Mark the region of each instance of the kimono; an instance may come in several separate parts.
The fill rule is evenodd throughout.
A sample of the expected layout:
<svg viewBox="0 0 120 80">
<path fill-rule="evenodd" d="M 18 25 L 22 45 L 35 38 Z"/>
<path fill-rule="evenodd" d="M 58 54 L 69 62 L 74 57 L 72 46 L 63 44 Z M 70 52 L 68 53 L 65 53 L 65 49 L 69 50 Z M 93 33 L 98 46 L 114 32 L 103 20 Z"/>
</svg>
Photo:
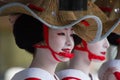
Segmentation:
<svg viewBox="0 0 120 80">
<path fill-rule="evenodd" d="M 83 71 L 72 69 L 65 69 L 67 70 L 63 70 L 61 71 L 56 73 L 57 75 L 60 79 L 61 80 L 91 80 L 89 76 L 82 72 Z"/>
<path fill-rule="evenodd" d="M 24 70 L 17 73 L 13 76 L 12 80 L 59 80 L 57 76 L 56 75 L 54 76 L 52 75 L 48 72 L 42 69 L 38 68 L 28 68 Z"/>
</svg>

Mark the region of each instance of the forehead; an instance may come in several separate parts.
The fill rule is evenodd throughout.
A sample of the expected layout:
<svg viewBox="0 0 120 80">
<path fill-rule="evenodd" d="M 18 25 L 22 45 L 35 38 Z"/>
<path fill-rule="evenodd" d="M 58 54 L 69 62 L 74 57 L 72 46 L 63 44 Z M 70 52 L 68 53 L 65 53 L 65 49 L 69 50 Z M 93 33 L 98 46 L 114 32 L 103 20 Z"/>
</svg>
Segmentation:
<svg viewBox="0 0 120 80">
<path fill-rule="evenodd" d="M 70 27 L 70 28 L 58 29 L 50 29 L 50 31 L 56 31 L 54 32 L 61 31 L 73 31 L 73 28 Z"/>
<path fill-rule="evenodd" d="M 64 30 L 71 30 L 72 32 L 73 28 L 64 28 Z"/>
<path fill-rule="evenodd" d="M 94 45 L 100 45 L 106 41 L 108 39 L 106 38 L 103 39 L 98 41 L 94 43 L 89 43 L 87 44 Z"/>
<path fill-rule="evenodd" d="M 98 41 L 94 43 L 88 43 L 89 48 L 90 46 L 95 47 L 97 47 L 103 45 L 103 41 Z"/>
</svg>

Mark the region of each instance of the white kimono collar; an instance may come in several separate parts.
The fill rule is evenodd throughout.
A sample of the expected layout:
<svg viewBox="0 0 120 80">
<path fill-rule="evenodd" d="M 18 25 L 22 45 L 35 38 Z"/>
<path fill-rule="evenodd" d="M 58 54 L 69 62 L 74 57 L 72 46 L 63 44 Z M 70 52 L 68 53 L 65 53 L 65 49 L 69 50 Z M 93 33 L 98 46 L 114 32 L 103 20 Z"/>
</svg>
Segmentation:
<svg viewBox="0 0 120 80">
<path fill-rule="evenodd" d="M 64 78 L 68 77 L 72 77 L 77 78 L 81 80 L 90 80 L 90 77 L 81 71 L 80 70 L 70 69 L 65 69 L 67 70 L 63 70 L 57 73 L 56 73 L 60 80 L 62 80 Z"/>
<path fill-rule="evenodd" d="M 53 76 L 48 72 L 42 69 L 38 68 L 28 68 L 24 70 L 19 72 L 16 74 L 15 75 L 12 79 L 13 80 L 24 80 L 28 78 L 32 78 L 30 77 L 34 78 L 38 78 L 42 80 L 55 80 L 54 76 Z"/>
</svg>

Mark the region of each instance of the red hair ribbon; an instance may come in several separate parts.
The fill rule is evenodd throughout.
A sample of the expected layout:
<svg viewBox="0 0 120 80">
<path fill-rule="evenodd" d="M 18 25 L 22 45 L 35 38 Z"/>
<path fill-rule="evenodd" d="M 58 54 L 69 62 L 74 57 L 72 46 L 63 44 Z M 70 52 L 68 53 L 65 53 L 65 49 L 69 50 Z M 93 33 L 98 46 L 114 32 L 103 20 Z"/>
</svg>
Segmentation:
<svg viewBox="0 0 120 80">
<path fill-rule="evenodd" d="M 67 53 L 61 52 L 58 54 L 52 51 L 52 53 L 54 53 L 60 56 L 63 56 L 71 59 L 72 57 L 73 59 L 74 55 L 73 53 Z M 39 48 L 47 48 L 51 50 L 49 47 L 50 46 L 44 46 L 37 44 L 36 44 L 32 47 Z M 59 61 L 54 54 L 51 55 L 53 55 L 55 59 Z M 60 60 L 60 62 L 61 62 L 61 61 Z"/>
<path fill-rule="evenodd" d="M 82 80 L 74 77 L 73 77 L 66 77 L 61 80 Z"/>
<path fill-rule="evenodd" d="M 50 48 L 49 44 L 48 33 L 49 35 L 48 27 L 45 25 L 43 25 L 44 29 L 44 38 L 48 48 L 49 49 L 51 50 L 53 56 L 57 61 L 62 62 L 62 61 L 57 58 L 55 54 L 57 53 L 55 52 Z"/>
<path fill-rule="evenodd" d="M 99 7 L 102 11 L 107 12 L 111 12 L 112 10 L 112 8 L 106 7 Z"/>
<path fill-rule="evenodd" d="M 51 51 L 53 56 L 57 61 L 62 62 L 62 61 L 57 58 L 55 54 L 60 55 L 58 56 L 63 56 L 69 58 L 73 58 L 74 56 L 74 54 L 70 53 L 65 53 L 63 52 L 57 53 L 51 49 L 48 42 L 49 42 L 48 35 L 49 34 L 48 31 L 49 33 L 48 28 L 46 25 L 42 25 L 44 26 L 44 36 L 45 42 L 46 42 L 48 47 Z"/>
<path fill-rule="evenodd" d="M 116 41 L 119 45 L 120 43 L 120 39 L 119 37 Z"/>
<path fill-rule="evenodd" d="M 33 9 L 40 12 L 44 11 L 44 9 L 33 4 L 29 4 L 28 7 L 31 9 Z"/>
<path fill-rule="evenodd" d="M 114 74 L 117 80 L 120 80 L 120 72 L 114 72 Z"/>
<path fill-rule="evenodd" d="M 38 78 L 26 78 L 28 79 L 24 79 L 27 80 L 42 80 Z"/>
<path fill-rule="evenodd" d="M 68 53 L 60 52 L 58 53 L 52 50 L 50 47 L 48 41 L 49 43 L 48 38 L 48 27 L 45 25 L 43 25 L 44 29 L 44 40 L 45 38 L 46 45 L 42 45 L 38 44 L 33 45 L 33 47 L 38 48 L 47 48 L 51 51 L 53 56 L 57 61 L 62 62 L 61 60 L 56 57 L 56 55 L 62 56 L 68 58 L 73 58 L 74 56 L 74 54 L 72 53 Z"/>
<path fill-rule="evenodd" d="M 82 20 L 81 23 L 85 25 L 87 28 L 90 24 L 85 20 Z"/>
<path fill-rule="evenodd" d="M 79 45 L 74 47 L 77 51 L 78 50 L 87 51 L 87 45 L 86 41 L 82 40 L 82 43 L 80 43 L 84 45 L 82 46 Z"/>
</svg>

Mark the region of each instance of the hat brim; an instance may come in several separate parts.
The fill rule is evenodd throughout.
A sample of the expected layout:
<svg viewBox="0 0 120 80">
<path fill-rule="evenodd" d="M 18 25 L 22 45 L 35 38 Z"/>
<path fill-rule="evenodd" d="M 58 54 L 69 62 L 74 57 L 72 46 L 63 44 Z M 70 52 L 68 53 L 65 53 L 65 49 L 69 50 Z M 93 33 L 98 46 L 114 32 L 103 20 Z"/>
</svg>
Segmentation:
<svg viewBox="0 0 120 80">
<path fill-rule="evenodd" d="M 88 14 L 94 15 L 100 18 L 103 24 L 104 23 L 108 20 L 108 19 L 107 15 L 96 5 L 92 2 L 89 1 L 88 4 L 88 10 L 87 11 L 75 12 L 74 12 L 77 17 L 77 18 L 81 16 L 84 16 Z M 93 39 L 95 39 L 95 35 L 97 30 L 96 27 L 96 25 L 92 19 L 92 22 L 89 23 L 93 26 L 88 27 L 90 28 L 85 28 L 85 27 L 81 29 L 86 29 L 85 30 L 81 30 L 82 31 L 81 32 L 77 30 L 80 30 L 80 29 L 76 28 L 75 30 L 78 32 L 79 36 L 82 36 L 84 40 L 87 40 L 85 41 L 89 42 Z M 107 36 L 108 36 L 108 34 L 103 36 L 102 34 L 101 37 L 98 39 L 100 40 L 106 37 Z M 112 31 L 108 31 L 109 33 Z M 82 27 L 78 27 L 80 28 Z M 97 39 L 96 41 L 98 41 Z M 106 31 L 107 33 L 107 30 Z"/>
<path fill-rule="evenodd" d="M 89 26 L 83 26 L 85 25 L 81 23 L 80 22 L 78 27 L 76 24 L 74 28 L 73 26 L 73 28 L 77 35 L 87 42 L 91 43 L 95 43 L 95 42 L 99 41 L 99 40 L 101 37 L 102 26 L 99 25 L 102 25 L 102 22 L 96 22 L 94 19 L 88 18 L 84 20 L 89 23 Z M 95 23 L 96 23 L 96 24 L 95 25 Z"/>
<path fill-rule="evenodd" d="M 111 20 L 106 21 L 108 22 L 103 23 L 103 27 L 101 39 L 100 40 L 104 39 L 105 38 L 110 35 L 111 31 L 112 32 L 119 34 L 120 34 L 120 17 L 119 19 Z"/>
<path fill-rule="evenodd" d="M 108 3 L 108 0 L 103 1 L 97 0 L 95 3 L 103 10 L 105 14 L 109 16 L 108 20 L 107 17 L 103 23 L 103 30 L 101 38 L 102 39 L 106 37 L 112 32 L 114 32 L 120 34 L 120 15 L 119 11 L 120 10 L 116 11 L 115 10 L 120 8 L 120 4 L 119 6 L 120 1 L 118 0 L 114 1 L 110 3 L 112 5 L 108 7 L 107 8 L 106 3 Z"/>
<path fill-rule="evenodd" d="M 89 15 L 94 15 L 100 18 L 103 23 L 107 21 L 105 20 L 108 20 L 108 18 L 106 14 L 95 4 L 93 2 L 89 1 L 88 4 L 88 9 L 85 11 L 79 11 L 81 12 L 78 11 L 74 12 L 77 17 L 77 18 L 82 16 Z"/>
<path fill-rule="evenodd" d="M 48 27 L 57 29 L 61 29 L 70 27 L 74 26 L 75 29 L 75 32 L 80 34 L 79 36 L 85 40 L 86 41 L 90 42 L 94 42 L 98 41 L 101 35 L 102 29 L 102 25 L 101 20 L 97 17 L 92 15 L 88 15 L 81 17 L 77 18 L 77 20 L 71 20 L 63 21 L 63 23 L 59 24 L 60 23 L 56 24 L 58 22 L 53 22 L 55 21 L 59 21 L 57 20 L 54 18 L 51 19 L 55 19 L 52 23 L 47 22 L 52 20 L 48 19 L 48 21 L 44 20 L 43 17 L 42 15 L 41 17 L 40 11 L 38 14 L 36 11 L 32 10 L 26 5 L 19 3 L 11 3 L 1 6 L 0 11 L 0 16 L 8 15 L 16 13 L 20 13 L 25 14 L 32 16 L 37 19 L 41 22 L 48 26 Z M 93 29 L 92 25 L 89 29 L 83 29 L 82 27 L 79 29 L 78 30 L 76 26 L 75 28 L 76 25 L 80 25 L 79 23 L 84 20 L 88 18 L 90 18 L 96 20 L 93 22 L 96 22 L 96 25 L 93 26 L 95 26 Z M 88 19 L 88 23 L 90 21 L 92 21 Z M 48 16 L 50 15 L 45 15 Z M 94 34 L 89 34 L 92 33 Z M 72 14 L 71 12 L 70 14 Z M 86 34 L 83 34 L 84 33 Z"/>
</svg>

